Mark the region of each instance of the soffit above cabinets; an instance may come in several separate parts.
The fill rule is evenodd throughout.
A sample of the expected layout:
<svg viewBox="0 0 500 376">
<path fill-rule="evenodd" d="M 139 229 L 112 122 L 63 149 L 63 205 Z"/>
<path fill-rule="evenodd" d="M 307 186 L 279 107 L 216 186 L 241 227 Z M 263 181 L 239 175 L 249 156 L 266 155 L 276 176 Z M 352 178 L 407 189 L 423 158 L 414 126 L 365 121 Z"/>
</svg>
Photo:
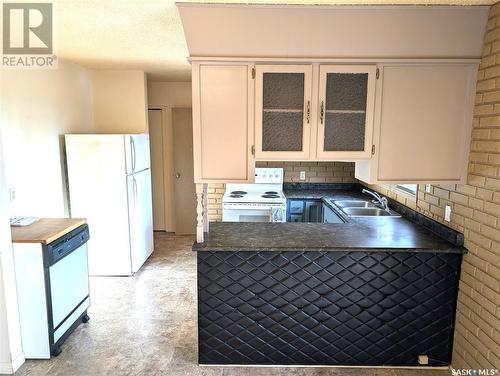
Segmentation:
<svg viewBox="0 0 500 376">
<path fill-rule="evenodd" d="M 177 3 L 179 10 L 188 46 L 190 57 L 288 57 L 365 59 L 444 58 L 481 58 L 489 6 L 327 6 L 253 5 Z"/>
</svg>

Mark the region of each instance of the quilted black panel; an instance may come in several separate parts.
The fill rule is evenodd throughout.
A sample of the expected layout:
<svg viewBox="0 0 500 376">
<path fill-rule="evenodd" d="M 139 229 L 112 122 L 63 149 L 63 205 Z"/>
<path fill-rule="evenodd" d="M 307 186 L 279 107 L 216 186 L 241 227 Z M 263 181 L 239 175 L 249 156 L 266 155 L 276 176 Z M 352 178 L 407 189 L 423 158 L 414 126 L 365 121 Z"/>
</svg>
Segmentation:
<svg viewBox="0 0 500 376">
<path fill-rule="evenodd" d="M 199 364 L 235 364 L 368 365 L 417 365 L 418 354 L 429 355 L 431 366 L 449 364 L 451 360 L 454 322 L 461 258 L 459 254 L 430 253 L 350 252 L 238 252 L 198 252 L 199 342 Z"/>
</svg>

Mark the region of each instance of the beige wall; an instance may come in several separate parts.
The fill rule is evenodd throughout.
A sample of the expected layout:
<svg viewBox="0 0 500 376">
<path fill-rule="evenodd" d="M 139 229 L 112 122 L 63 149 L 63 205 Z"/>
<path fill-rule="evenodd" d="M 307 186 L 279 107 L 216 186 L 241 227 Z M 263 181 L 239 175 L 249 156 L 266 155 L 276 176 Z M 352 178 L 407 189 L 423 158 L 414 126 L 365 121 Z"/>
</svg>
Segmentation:
<svg viewBox="0 0 500 376">
<path fill-rule="evenodd" d="M 491 8 L 488 30 L 485 39 L 484 54 L 478 77 L 475 113 L 473 124 L 471 150 L 469 158 L 468 185 L 432 186 L 430 194 L 425 192 L 425 185 L 419 185 L 417 202 L 398 196 L 376 185 L 372 187 L 432 218 L 464 233 L 466 247 L 469 251 L 463 259 L 456 323 L 453 364 L 457 368 L 500 368 L 500 180 L 500 3 Z M 451 223 L 444 222 L 444 205 L 451 205 L 452 209 Z"/>
<path fill-rule="evenodd" d="M 96 70 L 91 72 L 92 89 L 94 122 L 97 133 L 143 133 L 148 131 L 147 122 L 147 93 L 145 73 L 143 71 L 129 70 Z"/>
<path fill-rule="evenodd" d="M 284 182 L 325 183 L 347 183 L 358 182 L 354 177 L 354 164 L 346 162 L 256 162 L 256 167 L 280 167 L 284 169 Z M 222 197 L 225 191 L 225 184 L 209 184 L 208 189 L 208 212 L 210 221 L 222 221 Z M 299 180 L 300 171 L 306 171 L 306 180 L 303 181 Z"/>
<path fill-rule="evenodd" d="M 1 80 L 1 89 L 0 122 L 3 134 L 6 173 L 8 186 L 16 189 L 16 199 L 11 206 L 11 213 L 41 216 L 63 216 L 68 214 L 64 182 L 63 157 L 63 134 L 73 132 L 93 132 L 90 74 L 87 70 L 71 63 L 60 61 L 58 70 L 3 70 Z"/>
<path fill-rule="evenodd" d="M 162 82 L 148 81 L 148 104 L 150 108 L 155 106 L 164 107 L 190 107 L 192 102 L 191 82 Z"/>
<path fill-rule="evenodd" d="M 58 70 L 5 70 L 1 72 L 0 115 L 0 125 L 2 132 L 3 154 L 0 158 L 0 284 L 0 373 L 9 371 L 7 367 L 11 360 L 11 355 L 22 362 L 22 357 L 14 277 L 14 271 L 8 219 L 10 214 L 25 214 L 39 216 L 64 216 L 68 214 L 63 158 L 63 143 L 62 134 L 70 132 L 93 132 L 93 127 L 90 73 L 85 69 L 71 63 L 60 61 Z M 14 202 L 9 202 L 8 188 L 15 188 L 16 198 Z"/>
<path fill-rule="evenodd" d="M 190 108 L 192 103 L 191 82 L 148 82 L 148 108 L 158 109 L 162 109 L 164 150 L 164 171 L 165 223 L 166 231 L 172 232 L 175 231 L 174 191 L 173 178 L 174 173 L 173 158 L 173 147 L 172 108 Z"/>
</svg>

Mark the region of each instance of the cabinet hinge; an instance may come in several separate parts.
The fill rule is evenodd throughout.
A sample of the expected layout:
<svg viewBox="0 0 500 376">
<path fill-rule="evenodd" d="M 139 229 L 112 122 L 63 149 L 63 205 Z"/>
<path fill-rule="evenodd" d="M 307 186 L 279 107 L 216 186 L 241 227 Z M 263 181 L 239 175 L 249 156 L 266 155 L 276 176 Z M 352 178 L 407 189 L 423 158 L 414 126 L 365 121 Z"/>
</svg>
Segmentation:
<svg viewBox="0 0 500 376">
<path fill-rule="evenodd" d="M 376 154 L 375 153 L 375 145 L 372 145 L 371 152 L 372 155 Z"/>
<path fill-rule="evenodd" d="M 380 72 L 379 68 L 376 68 L 376 79 L 379 79 L 380 73 Z"/>
<path fill-rule="evenodd" d="M 255 147 L 253 144 L 251 147 L 251 154 L 254 155 L 255 155 Z"/>
<path fill-rule="evenodd" d="M 252 74 L 252 79 L 255 79 L 256 75 L 256 72 L 255 67 L 252 67 L 251 76 Z"/>
</svg>

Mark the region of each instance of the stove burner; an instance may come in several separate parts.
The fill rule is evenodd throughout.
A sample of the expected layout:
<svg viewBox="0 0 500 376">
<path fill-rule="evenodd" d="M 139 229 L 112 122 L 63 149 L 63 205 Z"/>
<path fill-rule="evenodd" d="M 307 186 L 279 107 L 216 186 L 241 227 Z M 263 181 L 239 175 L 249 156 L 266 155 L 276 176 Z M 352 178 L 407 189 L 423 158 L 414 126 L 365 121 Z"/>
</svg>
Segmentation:
<svg viewBox="0 0 500 376">
<path fill-rule="evenodd" d="M 279 193 L 275 191 L 266 191 L 265 194 L 268 195 L 276 195 Z"/>
<path fill-rule="evenodd" d="M 276 194 L 265 194 L 260 197 L 267 198 L 279 198 L 280 196 Z"/>
<path fill-rule="evenodd" d="M 243 191 L 233 191 L 232 190 L 231 195 L 243 195 L 247 194 L 247 192 Z M 243 196 L 238 196 L 241 197 Z M 232 197 L 234 196 L 230 196 Z"/>
<path fill-rule="evenodd" d="M 240 194 L 239 194 L 232 194 L 228 197 L 235 198 L 240 198 L 244 196 Z"/>
</svg>

